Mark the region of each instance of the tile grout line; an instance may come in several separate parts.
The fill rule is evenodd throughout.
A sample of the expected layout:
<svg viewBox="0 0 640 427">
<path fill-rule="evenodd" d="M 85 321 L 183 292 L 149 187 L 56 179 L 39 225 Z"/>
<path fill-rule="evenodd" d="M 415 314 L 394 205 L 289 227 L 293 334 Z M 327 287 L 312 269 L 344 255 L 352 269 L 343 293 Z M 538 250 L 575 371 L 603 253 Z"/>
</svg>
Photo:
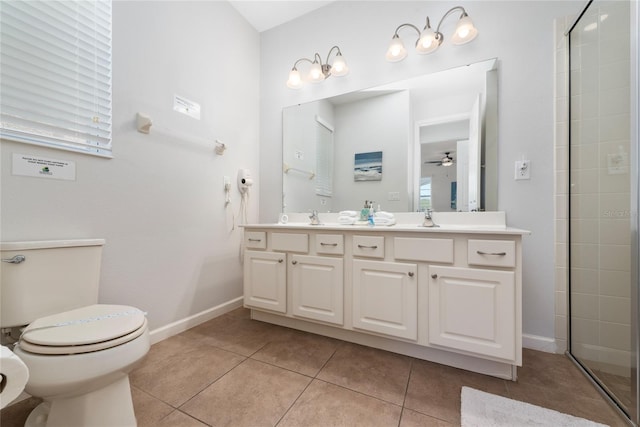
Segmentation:
<svg viewBox="0 0 640 427">
<path fill-rule="evenodd" d="M 317 378 L 315 380 L 346 390 L 366 397 L 372 399 L 374 399 L 380 402 L 395 406 L 401 409 L 404 407 L 396 403 L 385 400 L 375 396 L 373 396 L 357 390 L 351 389 L 342 385 L 333 383 L 329 381 Z"/>
<path fill-rule="evenodd" d="M 332 353 L 327 359 L 320 369 L 316 373 L 311 379 L 296 399 L 292 403 L 283 414 L 279 419 L 274 426 L 275 427 L 279 424 L 290 411 L 296 403 L 313 382 L 315 380 L 316 380 L 318 375 L 327 364 L 333 357 L 339 348 L 340 344 L 338 344 Z M 291 371 L 294 372 L 296 371 Z"/>
<path fill-rule="evenodd" d="M 245 357 L 246 358 L 236 365 L 202 388 L 202 389 L 195 393 L 184 402 L 176 407 L 168 403 L 163 401 L 162 399 L 157 399 L 173 407 L 178 411 L 185 412 L 180 409 L 181 408 L 203 392 L 208 388 L 220 380 L 225 377 L 231 372 L 241 365 L 245 363 L 249 358 Z"/>
<path fill-rule="evenodd" d="M 405 404 L 408 392 L 409 385 L 411 380 L 411 377 L 413 373 L 413 368 L 415 360 L 416 359 L 412 358 L 410 360 L 410 367 L 406 385 L 405 387 L 405 391 L 403 399 L 401 412 L 400 417 L 398 421 L 398 427 L 400 427 L 404 413 L 405 408 Z"/>
<path fill-rule="evenodd" d="M 278 426 L 284 418 L 290 411 L 296 403 L 309 387 L 311 385 L 315 378 L 311 377 L 307 377 L 311 379 L 310 380 L 304 388 L 296 398 L 291 404 L 277 421 L 274 425 L 274 427 Z"/>
<path fill-rule="evenodd" d="M 175 410 L 168 414 L 159 421 L 161 421 L 165 419 L 175 412 L 177 411 L 186 416 L 201 423 L 206 426 L 211 427 L 212 427 L 212 425 L 188 413 L 183 411 L 178 408 L 175 409 Z"/>
<path fill-rule="evenodd" d="M 165 416 L 161 417 L 159 421 L 161 421 L 177 411 L 210 427 L 212 427 L 207 423 L 181 410 L 180 407 L 185 404 L 194 397 L 201 393 L 201 391 L 197 393 L 181 405 L 176 407 L 169 403 L 161 399 L 141 388 L 130 384 L 131 389 L 136 388 L 139 392 L 143 393 L 151 398 L 163 403 L 170 407 L 172 410 Z M 136 417 L 136 423 L 137 421 L 137 415 Z"/>
</svg>

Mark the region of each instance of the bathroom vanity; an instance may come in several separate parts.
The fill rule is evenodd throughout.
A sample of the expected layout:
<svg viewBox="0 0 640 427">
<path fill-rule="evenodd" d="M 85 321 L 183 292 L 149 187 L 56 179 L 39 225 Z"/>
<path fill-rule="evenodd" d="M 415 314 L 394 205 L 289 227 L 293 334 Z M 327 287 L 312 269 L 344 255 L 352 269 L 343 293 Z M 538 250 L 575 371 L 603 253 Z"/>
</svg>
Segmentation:
<svg viewBox="0 0 640 427">
<path fill-rule="evenodd" d="M 332 337 L 514 381 L 522 359 L 521 307 L 522 289 L 522 237 L 528 231 L 507 227 L 504 212 L 434 213 L 436 228 L 421 227 L 423 215 L 419 213 L 395 213 L 397 221 L 394 226 L 338 225 L 335 214 L 320 214 L 321 225 L 310 225 L 306 214 L 290 214 L 287 224 L 253 224 L 244 226 L 244 305 L 252 310 L 252 318 L 258 320 Z"/>
</svg>

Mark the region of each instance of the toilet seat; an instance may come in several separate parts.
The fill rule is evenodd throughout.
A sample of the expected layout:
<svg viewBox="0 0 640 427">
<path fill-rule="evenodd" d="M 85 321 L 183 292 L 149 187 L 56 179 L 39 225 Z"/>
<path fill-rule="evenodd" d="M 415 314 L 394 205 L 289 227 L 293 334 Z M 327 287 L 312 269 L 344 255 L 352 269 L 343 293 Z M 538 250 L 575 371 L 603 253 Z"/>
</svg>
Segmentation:
<svg viewBox="0 0 640 427">
<path fill-rule="evenodd" d="M 126 343 L 142 335 L 147 330 L 147 322 L 145 313 L 134 307 L 119 305 L 97 304 L 41 318 L 30 324 L 24 331 L 18 344 L 22 350 L 35 354 L 50 355 L 62 355 L 86 353 L 103 350 Z"/>
</svg>

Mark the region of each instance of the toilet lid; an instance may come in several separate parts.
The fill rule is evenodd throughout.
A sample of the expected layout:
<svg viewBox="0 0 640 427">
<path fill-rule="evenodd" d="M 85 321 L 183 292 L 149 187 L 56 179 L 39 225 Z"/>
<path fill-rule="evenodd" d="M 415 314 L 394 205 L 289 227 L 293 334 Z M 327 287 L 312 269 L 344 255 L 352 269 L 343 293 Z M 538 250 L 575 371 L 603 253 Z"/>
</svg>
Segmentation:
<svg viewBox="0 0 640 427">
<path fill-rule="evenodd" d="M 20 339 L 20 347 L 26 351 L 43 354 L 66 354 L 81 353 L 100 350 L 127 342 L 142 334 L 146 329 L 146 320 L 145 313 L 134 307 L 118 305 L 97 304 L 41 318 L 30 324 L 24 331 Z"/>
</svg>

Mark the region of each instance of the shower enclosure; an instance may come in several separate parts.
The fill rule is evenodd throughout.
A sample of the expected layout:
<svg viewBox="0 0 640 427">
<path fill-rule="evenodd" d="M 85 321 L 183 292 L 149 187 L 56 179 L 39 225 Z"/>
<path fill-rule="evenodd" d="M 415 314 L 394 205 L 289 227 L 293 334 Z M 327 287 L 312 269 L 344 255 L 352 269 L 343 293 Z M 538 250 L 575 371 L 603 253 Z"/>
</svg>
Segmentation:
<svg viewBox="0 0 640 427">
<path fill-rule="evenodd" d="M 569 355 L 634 424 L 638 424 L 638 235 L 637 34 L 637 1 L 591 0 L 568 33 L 569 41 L 569 246 L 568 264 L 569 268 Z"/>
</svg>

